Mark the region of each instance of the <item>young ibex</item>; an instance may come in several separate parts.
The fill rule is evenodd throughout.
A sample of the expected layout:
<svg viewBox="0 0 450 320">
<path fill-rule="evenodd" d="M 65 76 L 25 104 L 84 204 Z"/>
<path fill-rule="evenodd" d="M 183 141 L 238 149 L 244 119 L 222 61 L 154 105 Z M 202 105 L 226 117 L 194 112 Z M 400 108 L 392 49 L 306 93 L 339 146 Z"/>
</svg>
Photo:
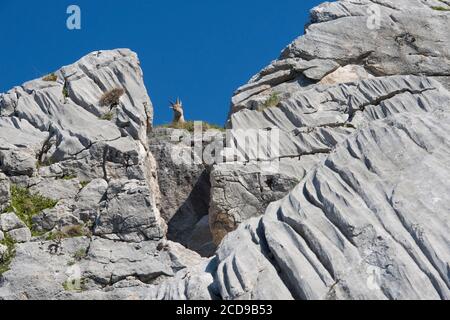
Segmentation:
<svg viewBox="0 0 450 320">
<path fill-rule="evenodd" d="M 174 113 L 173 124 L 184 124 L 185 122 L 183 107 L 183 105 L 180 99 L 178 98 L 177 97 L 176 103 L 170 102 L 171 106 L 170 108 L 172 109 Z"/>
</svg>

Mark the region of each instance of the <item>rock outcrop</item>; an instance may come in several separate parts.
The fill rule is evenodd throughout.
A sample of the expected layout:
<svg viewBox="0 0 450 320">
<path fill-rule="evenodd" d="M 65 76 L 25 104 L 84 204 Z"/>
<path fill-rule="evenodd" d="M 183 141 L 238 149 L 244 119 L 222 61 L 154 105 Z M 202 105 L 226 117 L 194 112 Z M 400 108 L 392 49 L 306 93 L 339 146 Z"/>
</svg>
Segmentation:
<svg viewBox="0 0 450 320">
<path fill-rule="evenodd" d="M 220 219 L 213 219 L 211 226 L 214 234 L 215 221 L 219 222 L 217 232 L 223 237 L 221 220 L 228 221 L 228 232 L 240 225 L 236 231 L 225 237 L 218 250 L 218 266 L 216 277 L 222 299 L 446 299 L 450 297 L 448 269 L 450 261 L 449 243 L 450 213 L 446 196 L 450 187 L 447 181 L 449 160 L 448 145 L 450 95 L 448 91 L 450 38 L 447 32 L 450 22 L 450 13 L 433 8 L 446 3 L 430 1 L 338 1 L 324 4 L 311 11 L 311 22 L 304 35 L 287 47 L 279 58 L 239 89 L 233 98 L 228 127 L 235 131 L 243 128 L 280 129 L 279 159 L 292 161 L 295 168 L 306 168 L 300 173 L 289 171 L 301 181 L 285 198 L 270 205 L 262 218 L 245 219 L 261 215 L 263 201 L 249 201 L 261 192 L 256 188 L 249 188 L 245 173 L 239 167 L 219 165 L 215 169 L 223 184 L 213 184 L 212 194 L 224 194 L 213 199 L 212 208 L 221 207 Z M 368 24 L 374 12 L 379 14 L 380 27 L 371 30 Z M 253 159 L 253 171 L 264 177 L 263 170 L 258 169 L 258 162 Z"/>
<path fill-rule="evenodd" d="M 168 128 L 155 128 L 151 134 L 149 143 L 150 149 L 156 160 L 159 186 L 161 194 L 161 215 L 168 224 L 168 238 L 182 244 L 188 248 L 208 257 L 214 255 L 215 247 L 210 230 L 208 217 L 209 211 L 211 185 L 210 180 L 210 166 L 205 163 L 202 158 L 204 149 L 212 140 L 205 137 L 194 138 L 191 133 L 185 130 L 176 130 Z M 193 143 L 200 146 L 199 151 L 192 147 Z"/>
<path fill-rule="evenodd" d="M 448 102 L 449 52 L 450 35 L 444 31 L 450 24 L 448 11 L 436 10 L 437 6 L 447 5 L 437 1 L 361 1 L 340 1 L 323 4 L 311 10 L 311 21 L 306 30 L 306 34 L 298 38 L 283 51 L 279 59 L 273 62 L 235 92 L 227 125 L 234 132 L 240 145 L 246 145 L 238 130 L 280 130 L 277 159 L 266 158 L 276 162 L 277 172 L 285 175 L 286 186 L 302 179 L 311 167 L 323 161 L 336 145 L 361 128 L 373 121 L 383 119 L 399 113 L 414 112 L 431 112 Z M 247 152 L 245 165 L 223 164 L 214 167 L 213 172 L 220 180 L 213 183 L 210 220 L 216 243 L 248 218 L 263 214 L 269 203 L 286 195 L 289 190 L 279 193 L 270 192 L 269 201 L 261 201 L 262 191 L 272 188 L 259 177 L 273 177 L 273 173 L 262 168 L 255 149 Z M 249 165 L 257 176 L 248 183 L 247 174 L 241 167 Z M 283 170 L 285 162 L 289 162 L 289 167 Z"/>
<path fill-rule="evenodd" d="M 2 234 L 1 261 L 0 299 L 73 299 L 92 298 L 105 299 L 112 296 L 117 299 L 142 297 L 196 298 L 195 285 L 212 281 L 212 276 L 196 277 L 191 281 L 186 270 L 191 267 L 206 270 L 207 260 L 179 245 L 166 240 L 167 224 L 160 214 L 161 198 L 158 182 L 157 165 L 149 147 L 148 133 L 152 130 L 152 105 L 143 83 L 143 76 L 136 54 L 128 50 L 122 49 L 111 51 L 99 51 L 90 54 L 71 66 L 64 67 L 49 77 L 29 82 L 0 96 L 0 170 L 1 229 Z M 186 273 L 181 281 L 194 292 L 174 292 L 164 279 L 174 278 L 181 269 Z M 118 102 L 108 107 L 101 103 L 105 94 L 115 89 L 125 92 Z M 138 286 L 151 288 L 140 295 L 133 289 Z M 203 298 L 211 297 L 206 291 L 200 292 Z"/>
<path fill-rule="evenodd" d="M 281 56 L 234 93 L 227 123 L 228 132 L 191 137 L 188 131 L 152 127 L 153 108 L 143 83 L 137 55 L 128 50 L 98 51 L 55 73 L 56 81 L 33 80 L 0 96 L 0 299 L 340 299 L 450 299 L 450 202 L 450 79 L 450 3 L 436 0 L 341 0 L 314 7 L 305 33 L 282 51 Z M 116 88 L 125 91 L 119 102 L 109 108 L 98 104 L 103 95 Z M 214 164 L 203 159 L 213 149 Z M 215 150 L 226 142 L 231 145 L 221 153 Z"/>
</svg>

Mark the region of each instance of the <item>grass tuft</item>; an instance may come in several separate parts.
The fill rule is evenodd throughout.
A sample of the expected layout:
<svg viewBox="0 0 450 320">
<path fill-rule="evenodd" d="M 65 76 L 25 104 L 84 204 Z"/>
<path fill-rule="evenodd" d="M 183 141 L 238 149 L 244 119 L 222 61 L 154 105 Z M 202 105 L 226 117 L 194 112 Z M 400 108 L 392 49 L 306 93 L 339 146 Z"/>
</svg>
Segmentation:
<svg viewBox="0 0 450 320">
<path fill-rule="evenodd" d="M 42 78 L 43 81 L 52 82 L 56 82 L 58 78 L 53 72 L 52 74 L 50 74 Z"/>
<path fill-rule="evenodd" d="M 91 181 L 81 181 L 80 184 L 83 190 L 90 182 Z"/>
<path fill-rule="evenodd" d="M 268 108 L 277 107 L 278 105 L 281 101 L 281 99 L 278 93 L 273 93 L 264 103 L 261 111 Z"/>
<path fill-rule="evenodd" d="M 111 107 L 111 108 L 118 105 L 120 101 L 121 96 L 125 93 L 124 89 L 120 88 L 116 88 L 107 92 L 101 97 L 99 102 L 100 106 L 107 107 Z"/>
<path fill-rule="evenodd" d="M 100 117 L 101 120 L 110 121 L 114 118 L 114 116 L 113 112 L 108 112 L 104 114 Z"/>
<path fill-rule="evenodd" d="M 32 229 L 32 218 L 44 210 L 49 209 L 55 207 L 58 201 L 53 200 L 42 196 L 38 194 L 31 194 L 29 190 L 25 188 L 18 187 L 13 185 L 11 188 L 11 205 L 4 212 L 15 212 L 18 217 L 26 224 L 28 228 Z"/>
<path fill-rule="evenodd" d="M 159 127 L 165 128 L 178 129 L 182 130 L 186 130 L 190 132 L 194 132 L 195 126 L 195 122 L 193 121 L 188 121 L 184 123 L 176 123 L 166 124 Z M 220 125 L 211 124 L 204 122 L 202 122 L 202 129 L 203 131 L 214 130 L 225 131 L 225 129 L 224 128 L 219 126 Z"/>
<path fill-rule="evenodd" d="M 81 279 L 66 280 L 62 285 L 65 291 L 71 292 L 69 291 L 76 292 L 81 292 L 85 291 L 85 286 L 86 288 L 85 282 L 86 284 L 86 279 L 83 278 Z"/>
<path fill-rule="evenodd" d="M 7 247 L 7 250 L 3 257 L 0 257 L 0 275 L 1 275 L 9 270 L 10 265 L 15 255 L 15 244 L 14 240 L 8 235 L 6 233 L 4 238 L 0 243 L 1 244 Z"/>
<path fill-rule="evenodd" d="M 85 249 L 78 249 L 80 250 L 76 251 L 73 257 L 74 260 L 79 262 L 80 261 L 86 258 L 87 256 L 87 250 Z"/>
<path fill-rule="evenodd" d="M 433 6 L 432 9 L 438 11 L 450 11 L 450 9 L 445 7 L 439 6 Z"/>
<path fill-rule="evenodd" d="M 92 235 L 90 231 L 85 226 L 79 225 L 69 225 L 71 226 L 66 226 L 64 227 L 60 230 L 51 232 L 47 235 L 46 240 L 48 241 L 52 241 L 65 239 L 72 238 L 84 237 L 85 236 L 89 237 Z"/>
</svg>

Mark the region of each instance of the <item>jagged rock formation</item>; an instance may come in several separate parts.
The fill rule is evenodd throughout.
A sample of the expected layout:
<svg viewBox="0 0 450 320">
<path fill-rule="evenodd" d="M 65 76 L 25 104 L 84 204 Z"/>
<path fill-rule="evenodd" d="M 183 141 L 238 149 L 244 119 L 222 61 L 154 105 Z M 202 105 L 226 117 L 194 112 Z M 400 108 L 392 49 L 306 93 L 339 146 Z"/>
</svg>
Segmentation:
<svg viewBox="0 0 450 320">
<path fill-rule="evenodd" d="M 210 167 L 203 162 L 202 155 L 204 149 L 211 141 L 206 137 L 200 137 L 196 139 L 187 130 L 177 130 L 165 128 L 155 128 L 151 134 L 149 142 L 150 149 L 156 160 L 159 186 L 161 194 L 161 215 L 168 224 L 168 238 L 182 244 L 188 248 L 208 257 L 213 255 L 216 249 L 213 243 L 208 220 L 211 187 L 210 180 Z M 199 150 L 192 148 L 192 144 L 200 146 Z"/>
<path fill-rule="evenodd" d="M 188 267 L 204 263 L 200 256 L 166 240 L 167 224 L 160 216 L 160 194 L 157 179 L 157 166 L 149 147 L 148 133 L 152 128 L 152 106 L 143 83 L 143 77 L 136 54 L 128 50 L 101 51 L 90 54 L 79 61 L 56 72 L 56 81 L 37 79 L 0 95 L 0 159 L 1 241 L 8 237 L 11 248 L 2 244 L 0 262 L 9 264 L 0 278 L 0 299 L 67 299 L 89 297 L 102 299 L 111 294 L 117 299 L 134 298 L 138 293 L 134 290 L 121 290 L 139 285 L 152 287 L 152 294 L 146 290 L 145 297 L 176 298 L 195 298 L 197 294 L 188 274 Z M 174 277 L 180 269 L 185 271 L 182 282 L 194 292 L 171 293 L 170 284 L 165 284 L 164 279 Z M 123 88 L 124 94 L 117 105 L 110 108 L 102 106 L 100 100 L 104 94 L 116 88 Z M 43 202 L 52 205 L 33 216 L 27 217 L 28 212 Z M 213 281 L 211 276 L 199 277 L 199 284 Z M 197 297 L 208 298 L 207 290 Z"/>
<path fill-rule="evenodd" d="M 435 7 L 450 8 L 447 1 L 340 0 L 313 8 L 306 34 L 289 45 L 276 60 L 236 91 L 232 100 L 227 133 L 178 142 L 172 140 L 173 129 L 152 129 L 152 106 L 145 89 L 136 55 L 128 50 L 98 51 L 55 73 L 56 81 L 35 80 L 0 96 L 0 213 L 0 273 L 6 261 L 10 268 L 0 276 L 0 299 L 417 299 L 450 299 L 450 208 L 447 195 L 450 191 L 450 149 L 449 12 Z M 213 141 L 220 143 L 232 141 L 234 154 L 214 154 L 227 161 L 211 165 L 198 158 Z M 98 103 L 103 93 L 118 87 L 126 91 L 111 115 Z M 36 198 L 46 207 L 28 220 L 16 195 Z M 277 134 L 276 153 L 260 146 L 248 129 Z M 203 258 L 194 251 L 208 257 L 217 247 L 214 258 Z M 199 150 L 190 146 L 203 142 Z"/>
<path fill-rule="evenodd" d="M 432 8 L 443 3 L 434 1 L 340 1 L 324 4 L 311 11 L 312 20 L 305 34 L 285 49 L 280 57 L 238 90 L 233 98 L 228 127 L 235 131 L 242 128 L 280 129 L 280 159 L 290 159 L 297 168 L 309 167 L 301 174 L 290 172 L 302 182 L 283 199 L 270 205 L 263 217 L 242 223 L 238 230 L 225 238 L 218 249 L 218 268 L 216 276 L 222 299 L 448 299 L 450 295 L 449 265 L 450 259 L 448 231 L 450 226 L 448 203 L 445 199 L 450 187 L 447 181 L 449 157 L 448 144 L 450 95 L 448 91 L 449 35 L 443 30 L 449 27 L 450 14 Z M 260 216 L 261 210 L 246 200 L 258 196 L 259 190 L 246 187 L 245 173 L 238 167 L 219 165 L 214 169 L 222 179 L 229 182 L 219 186 L 218 194 L 227 189 L 226 204 L 220 196 L 212 206 L 221 208 L 219 220 L 229 222 L 231 231 L 251 216 Z M 380 29 L 368 30 L 369 9 L 374 4 L 380 13 Z M 259 177 L 264 174 L 250 153 L 248 157 Z M 216 232 L 221 233 L 222 222 Z"/>
<path fill-rule="evenodd" d="M 319 162 L 340 142 L 366 123 L 402 112 L 430 111 L 441 104 L 442 96 L 436 93 L 434 79 L 448 87 L 450 36 L 442 29 L 449 25 L 448 12 L 431 9 L 443 4 L 435 1 L 340 1 L 321 5 L 311 10 L 311 22 L 307 27 L 305 35 L 298 38 L 284 50 L 279 58 L 251 79 L 249 83 L 238 89 L 233 97 L 228 126 L 235 130 L 252 128 L 264 130 L 274 128 L 281 129 L 279 153 L 280 165 L 289 159 L 294 163 L 293 167 L 308 169 L 295 171 L 291 169 L 284 170 L 291 179 L 301 180 L 312 164 Z M 259 197 L 260 191 L 268 188 L 267 184 L 262 184 L 259 188 L 249 187 L 241 168 L 222 165 L 215 168 L 216 175 L 234 182 L 225 184 L 239 192 L 230 191 L 226 202 L 221 195 L 224 188 L 219 182 L 212 191 L 213 196 L 211 222 L 213 233 L 218 235 L 219 242 L 225 233 L 235 229 L 240 222 L 262 213 L 260 200 L 248 201 Z M 372 12 L 379 12 L 380 28 L 368 29 Z M 252 170 L 262 176 L 269 174 L 257 166 Z M 355 30 L 362 31 L 355 35 Z M 251 154 L 246 161 L 251 161 Z"/>
</svg>

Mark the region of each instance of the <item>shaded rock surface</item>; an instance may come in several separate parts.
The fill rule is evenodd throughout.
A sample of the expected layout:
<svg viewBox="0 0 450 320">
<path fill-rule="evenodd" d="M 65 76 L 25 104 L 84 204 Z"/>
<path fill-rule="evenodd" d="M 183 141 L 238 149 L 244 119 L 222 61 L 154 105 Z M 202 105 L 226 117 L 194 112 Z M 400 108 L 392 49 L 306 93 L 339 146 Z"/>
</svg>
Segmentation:
<svg viewBox="0 0 450 320">
<path fill-rule="evenodd" d="M 210 201 L 210 167 L 202 160 L 204 145 L 211 141 L 203 137 L 196 138 L 190 133 L 184 130 L 177 130 L 166 128 L 155 128 L 151 134 L 149 143 L 150 149 L 155 158 L 157 164 L 158 180 L 161 196 L 160 213 L 168 225 L 168 231 L 167 238 L 180 243 L 204 256 L 212 256 L 215 250 L 209 225 L 204 223 L 204 217 L 208 217 Z M 191 148 L 197 143 L 201 148 Z"/>
<path fill-rule="evenodd" d="M 449 5 L 434 1 L 363 1 L 326 2 L 311 11 L 311 22 L 304 35 L 287 47 L 278 59 L 252 78 L 249 83 L 238 89 L 233 97 L 228 124 L 239 146 L 245 145 L 244 129 L 279 130 L 278 157 L 272 157 L 258 146 L 252 149 L 239 148 L 238 157 L 247 159 L 241 164 L 234 162 L 214 166 L 212 180 L 211 227 L 219 246 L 216 279 L 222 299 L 269 298 L 274 299 L 449 299 L 449 278 L 446 271 L 450 262 L 448 245 L 449 213 L 445 199 L 449 186 L 445 177 L 448 173 L 448 113 L 450 102 L 448 87 L 449 35 L 442 30 L 449 27 L 449 12 L 435 10 L 432 6 Z M 261 201 L 266 185 L 260 182 L 268 162 L 279 169 L 287 158 L 296 170 L 276 170 L 301 182 L 291 191 L 277 194 L 282 200 L 272 203 Z M 380 27 L 374 29 L 368 28 L 373 11 L 380 13 Z M 269 273 L 268 277 L 256 278 L 256 272 L 248 269 L 249 260 L 256 263 L 259 274 Z M 257 145 L 257 140 L 250 139 L 250 145 Z M 248 179 L 249 171 L 257 175 Z M 246 219 L 264 214 L 262 218 Z M 284 184 L 287 190 L 291 180 Z"/>
</svg>

